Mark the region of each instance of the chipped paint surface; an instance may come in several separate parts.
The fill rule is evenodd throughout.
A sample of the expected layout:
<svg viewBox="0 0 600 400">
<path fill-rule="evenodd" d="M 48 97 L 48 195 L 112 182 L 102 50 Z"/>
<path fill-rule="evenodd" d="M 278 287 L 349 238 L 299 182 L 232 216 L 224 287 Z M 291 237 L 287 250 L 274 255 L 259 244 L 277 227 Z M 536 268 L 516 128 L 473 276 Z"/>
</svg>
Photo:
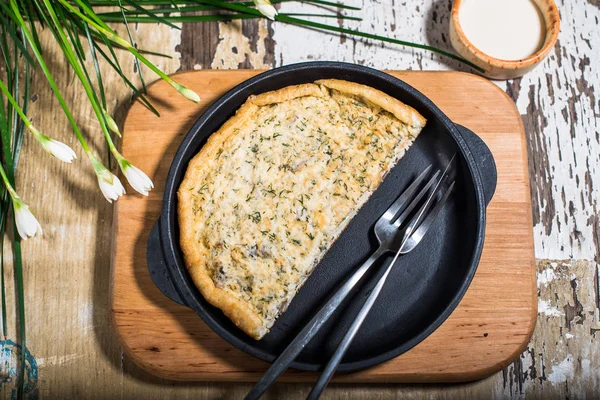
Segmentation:
<svg viewBox="0 0 600 400">
<path fill-rule="evenodd" d="M 257 23 L 256 37 L 248 37 L 247 36 L 235 34 L 242 29 L 242 20 L 227 23 L 219 22 L 219 41 L 211 67 L 214 69 L 232 69 L 239 68 L 246 63 L 248 68 L 259 69 L 267 69 L 272 66 L 265 62 L 265 40 L 268 34 L 267 21 L 263 20 Z"/>
<path fill-rule="evenodd" d="M 547 377 L 547 379 L 550 383 L 554 385 L 558 385 L 566 383 L 573 379 L 575 371 L 573 356 L 569 353 L 566 358 L 559 363 L 551 366 L 550 372 Z M 589 360 L 584 360 L 588 363 L 589 363 Z"/>
<path fill-rule="evenodd" d="M 537 264 L 538 277 L 546 276 L 549 269 L 555 274 L 553 279 L 541 285 L 538 290 L 539 300 L 538 320 L 533 338 L 524 353 L 503 371 L 503 379 L 497 383 L 496 390 L 497 397 L 530 398 L 585 398 L 596 398 L 600 390 L 600 337 L 599 298 L 597 282 L 600 265 L 591 261 L 556 261 L 540 260 Z"/>
</svg>

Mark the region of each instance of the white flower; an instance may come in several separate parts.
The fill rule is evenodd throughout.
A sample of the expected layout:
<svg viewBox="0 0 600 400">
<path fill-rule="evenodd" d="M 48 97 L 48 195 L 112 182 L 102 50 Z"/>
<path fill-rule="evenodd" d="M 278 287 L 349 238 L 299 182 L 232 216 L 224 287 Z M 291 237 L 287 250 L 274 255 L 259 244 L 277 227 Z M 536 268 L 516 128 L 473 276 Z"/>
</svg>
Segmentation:
<svg viewBox="0 0 600 400">
<path fill-rule="evenodd" d="M 37 233 L 42 234 L 42 230 L 41 226 L 33 214 L 30 210 L 28 206 L 18 199 L 13 199 L 13 204 L 15 212 L 15 217 L 17 229 L 20 236 L 25 240 L 36 235 Z"/>
<path fill-rule="evenodd" d="M 101 190 L 104 196 L 109 203 L 118 200 L 119 197 L 125 194 L 125 190 L 118 177 L 113 174 L 105 168 L 97 172 L 98 183 Z"/>
<path fill-rule="evenodd" d="M 53 156 L 58 159 L 65 162 L 70 163 L 77 158 L 76 153 L 67 145 L 59 141 L 44 137 L 48 140 L 41 140 L 41 143 L 44 149 Z"/>
<path fill-rule="evenodd" d="M 77 158 L 75 152 L 67 145 L 59 141 L 54 140 L 38 131 L 34 126 L 30 124 L 28 128 L 34 135 L 34 136 L 48 153 L 60 160 L 65 162 L 70 163 Z"/>
<path fill-rule="evenodd" d="M 276 9 L 274 8 L 269 0 L 254 0 L 254 4 L 255 4 L 257 8 L 263 15 L 272 20 L 274 20 L 274 18 L 278 13 Z"/>
<path fill-rule="evenodd" d="M 144 172 L 127 161 L 123 159 L 122 166 L 122 171 L 132 188 L 143 195 L 148 196 L 149 191 L 154 188 L 153 182 L 151 180 Z"/>
</svg>

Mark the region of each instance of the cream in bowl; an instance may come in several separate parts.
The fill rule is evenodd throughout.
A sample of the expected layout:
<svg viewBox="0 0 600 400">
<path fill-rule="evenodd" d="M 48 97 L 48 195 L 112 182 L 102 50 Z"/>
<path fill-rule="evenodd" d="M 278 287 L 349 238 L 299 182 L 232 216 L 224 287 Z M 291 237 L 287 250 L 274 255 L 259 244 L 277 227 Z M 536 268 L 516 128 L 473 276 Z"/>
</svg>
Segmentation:
<svg viewBox="0 0 600 400">
<path fill-rule="evenodd" d="M 460 55 L 485 70 L 484 76 L 496 79 L 508 79 L 522 76 L 533 68 L 546 57 L 556 42 L 560 26 L 558 10 L 553 0 L 456 0 L 453 6 L 451 19 L 450 34 L 452 45 Z"/>
</svg>

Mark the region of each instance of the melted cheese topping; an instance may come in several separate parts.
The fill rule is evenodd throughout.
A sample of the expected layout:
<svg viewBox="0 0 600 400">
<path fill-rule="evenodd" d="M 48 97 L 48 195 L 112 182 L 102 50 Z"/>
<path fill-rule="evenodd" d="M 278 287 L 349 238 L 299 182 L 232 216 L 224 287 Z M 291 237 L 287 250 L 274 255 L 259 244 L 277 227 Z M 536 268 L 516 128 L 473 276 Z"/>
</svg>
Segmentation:
<svg viewBox="0 0 600 400">
<path fill-rule="evenodd" d="M 250 119 L 245 120 L 223 141 L 213 157 L 215 162 L 200 175 L 192 185 L 185 188 L 192 194 L 193 224 L 196 242 L 202 247 L 205 267 L 215 286 L 242 301 L 262 320 L 265 328 L 271 327 L 278 315 L 283 311 L 337 237 L 413 141 L 418 131 L 402 123 L 390 113 L 362 99 L 331 90 L 323 90 L 323 97 L 308 96 L 259 107 Z"/>
</svg>

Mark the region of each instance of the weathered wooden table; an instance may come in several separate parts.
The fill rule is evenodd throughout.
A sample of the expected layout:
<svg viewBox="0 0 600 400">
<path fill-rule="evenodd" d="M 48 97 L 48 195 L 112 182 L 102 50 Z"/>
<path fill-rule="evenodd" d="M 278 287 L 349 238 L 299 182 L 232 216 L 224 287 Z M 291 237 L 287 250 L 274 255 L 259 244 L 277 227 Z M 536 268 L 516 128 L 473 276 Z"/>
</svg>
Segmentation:
<svg viewBox="0 0 600 400">
<path fill-rule="evenodd" d="M 516 102 L 527 130 L 539 292 L 539 317 L 534 337 L 526 351 L 504 370 L 484 380 L 462 385 L 331 385 L 324 398 L 557 398 L 598 397 L 600 392 L 600 317 L 598 283 L 600 252 L 600 192 L 593 187 L 600 184 L 600 101 L 597 90 L 600 85 L 600 28 L 600 3 L 596 0 L 574 2 L 558 0 L 563 26 L 556 48 L 541 66 L 523 78 L 497 84 Z M 84 159 L 68 166 L 42 154 L 40 146 L 29 145 L 27 136 L 18 181 L 20 192 L 36 212 L 44 228 L 44 236 L 24 243 L 28 347 L 38 366 L 37 391 L 46 398 L 240 398 L 251 386 L 247 384 L 195 384 L 164 381 L 145 373 L 124 356 L 109 323 L 108 302 L 113 208 L 100 196 L 94 175 Z M 238 22 L 183 25 L 181 31 L 155 25 L 133 25 L 139 46 L 171 54 L 173 58 L 152 58 L 167 73 L 198 68 L 270 68 L 305 60 L 338 60 L 363 64 L 382 69 L 467 70 L 453 61 L 426 52 L 368 42 L 262 20 Z M 410 0 L 402 1 L 362 1 L 364 21 L 350 26 L 411 41 L 423 41 L 447 49 L 450 0 Z M 105 146 L 84 94 L 67 69 L 47 31 L 41 36 L 62 89 L 96 150 L 106 156 Z M 84 158 L 67 123 L 42 76 L 34 76 L 31 117 L 49 135 L 70 144 Z M 117 76 L 106 71 L 105 85 L 112 110 L 121 120 L 132 98 Z M 304 398 L 311 387 L 306 384 L 278 384 L 266 398 Z M 122 54 L 123 65 L 133 74 L 133 63 L 128 54 Z M 9 396 L 14 382 L 1 383 L 2 395 Z M 306 6 L 286 4 L 284 10 L 303 10 Z M 155 78 L 149 71 L 144 71 L 148 81 Z M 9 330 L 14 335 L 14 317 Z"/>
</svg>

